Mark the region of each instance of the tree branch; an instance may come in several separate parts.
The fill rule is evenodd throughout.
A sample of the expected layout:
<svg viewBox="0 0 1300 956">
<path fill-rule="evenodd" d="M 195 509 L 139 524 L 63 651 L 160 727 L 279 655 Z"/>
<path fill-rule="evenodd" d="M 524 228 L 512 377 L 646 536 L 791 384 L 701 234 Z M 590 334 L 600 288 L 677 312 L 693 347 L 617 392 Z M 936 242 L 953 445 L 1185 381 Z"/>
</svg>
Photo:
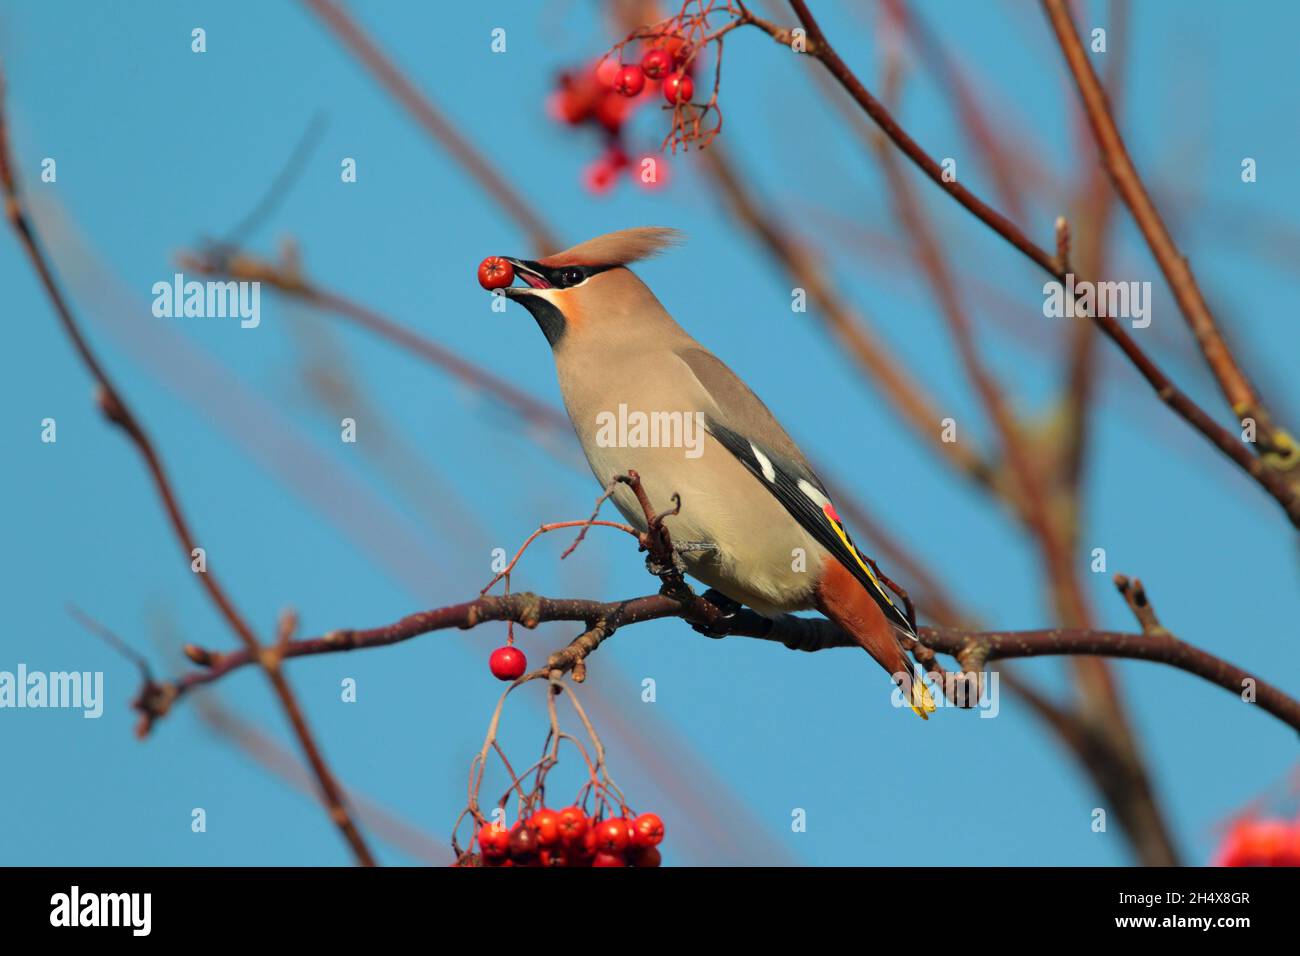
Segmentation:
<svg viewBox="0 0 1300 956">
<path fill-rule="evenodd" d="M 1180 252 L 1145 187 L 1119 131 L 1104 90 L 1078 36 L 1065 0 L 1043 0 L 1043 6 L 1077 87 L 1104 166 L 1116 190 L 1132 214 L 1168 284 L 1228 404 L 1238 418 L 1253 418 L 1257 421 L 1259 449 L 1271 466 L 1285 471 L 1300 468 L 1300 446 L 1290 434 L 1276 425 L 1225 341 L 1190 268 L 1187 258 Z"/>
<path fill-rule="evenodd" d="M 298 272 L 246 252 L 220 247 L 213 247 L 194 252 L 181 252 L 177 263 L 183 268 L 201 275 L 264 283 L 311 306 L 339 315 L 393 343 L 405 351 L 435 365 L 464 385 L 500 401 L 530 426 L 564 435 L 567 441 L 572 428 L 563 413 L 530 395 L 491 371 L 467 361 L 431 339 L 407 328 L 363 304 L 311 281 Z"/>
<path fill-rule="evenodd" d="M 826 39 L 805 0 L 789 0 L 808 36 L 804 54 L 816 58 L 893 143 L 932 181 L 1016 249 L 1059 282 L 1067 280 L 1054 254 L 1031 240 L 1018 226 L 955 179 L 946 179 L 940 166 L 897 122 L 887 108 L 871 94 Z M 1300 483 L 1294 484 L 1267 463 L 1251 454 L 1234 433 L 1223 427 L 1174 384 L 1167 374 L 1143 351 L 1115 318 L 1099 313 L 1090 319 L 1118 346 L 1159 397 L 1167 405 L 1252 478 L 1281 505 L 1291 523 L 1300 529 Z M 747 22 L 767 33 L 781 44 L 789 43 L 789 31 L 751 17 Z"/>
<path fill-rule="evenodd" d="M 697 596 L 685 581 L 664 520 L 679 513 L 680 499 L 670 511 L 656 511 L 634 470 L 614 479 L 630 488 L 642 510 L 647 529 L 637 535 L 642 550 L 648 552 L 647 569 L 662 580 L 660 593 L 618 601 L 546 598 L 529 592 L 494 595 L 406 616 L 392 624 L 364 630 L 338 630 L 319 637 L 295 640 L 287 638 L 291 623 L 283 623 L 276 652 L 283 659 L 391 645 L 442 629 L 470 629 L 489 621 L 511 621 L 530 629 L 549 621 L 582 621 L 586 629 L 569 647 L 551 655 L 544 667 L 515 681 L 554 680 L 584 664 L 586 656 L 621 627 L 676 616 L 712 638 L 739 636 L 779 642 L 793 650 L 809 652 L 859 645 L 828 619 L 785 615 L 769 618 L 737 605 L 723 607 L 709 595 Z M 915 653 L 918 648 L 953 656 L 965 672 L 979 672 L 993 660 L 1060 655 L 1131 658 L 1163 663 L 1194 674 L 1238 694 L 1253 685 L 1257 701 L 1267 711 L 1300 731 L 1300 703 L 1240 668 L 1180 641 L 1160 626 L 1140 584 L 1117 575 L 1116 585 L 1143 627 L 1140 634 L 1066 627 L 1025 631 L 978 631 L 946 626 L 920 628 L 918 639 L 906 639 L 917 660 L 932 660 L 932 655 Z M 248 649 L 221 655 L 187 644 L 184 653 L 203 668 L 160 686 L 146 675 L 144 690 L 134 703 L 146 726 L 167 713 L 173 703 L 195 687 L 207 685 L 259 659 L 257 653 Z"/>
<path fill-rule="evenodd" d="M 535 211 L 500 172 L 442 115 L 429 98 L 415 86 L 350 15 L 333 0 L 303 0 L 306 4 L 388 92 L 402 105 L 417 123 L 458 161 L 485 192 L 500 204 L 504 210 L 528 234 L 530 244 L 541 253 L 559 251 L 561 244 Z"/>
<path fill-rule="evenodd" d="M 780 224 L 761 207 L 757 199 L 745 185 L 717 141 L 699 154 L 701 159 L 726 198 L 736 218 L 750 230 L 799 287 L 805 290 L 817 317 L 911 429 L 951 463 L 963 475 L 979 486 L 988 487 L 993 483 L 995 468 L 970 442 L 944 442 L 941 437 L 941 415 L 916 379 L 905 371 L 833 287 L 816 258 L 806 247 L 789 236 Z"/>
<path fill-rule="evenodd" d="M 52 271 L 18 193 L 9 145 L 3 81 L 0 77 L 0 185 L 5 195 L 7 216 L 42 285 L 68 338 L 96 385 L 96 402 L 108 420 L 123 430 L 142 457 L 187 563 L 198 545 L 163 464 L 150 438 L 86 340 Z M 211 569 L 197 574 L 202 587 L 243 645 L 243 652 L 262 666 L 315 775 L 323 804 L 361 865 L 372 866 L 375 860 L 346 808 L 342 791 L 328 766 L 288 682 L 278 666 L 277 650 L 264 648 Z"/>
<path fill-rule="evenodd" d="M 292 640 L 282 648 L 285 659 L 387 646 L 442 630 L 471 629 L 489 621 L 512 621 L 530 629 L 543 622 L 580 621 L 590 630 L 602 621 L 607 637 L 618 629 L 649 621 L 670 618 L 711 622 L 711 637 L 746 637 L 780 643 L 792 650 L 811 652 L 859 646 L 828 619 L 790 615 L 768 618 L 745 608 L 729 612 L 702 595 L 682 599 L 660 593 L 616 601 L 545 597 L 525 591 L 507 595 L 494 595 L 414 614 L 387 625 L 366 629 L 332 631 L 322 636 Z M 979 670 L 992 661 L 1045 656 L 1092 656 L 1140 660 L 1167 665 L 1200 677 L 1239 696 L 1253 682 L 1258 706 L 1300 732 L 1300 702 L 1241 668 L 1186 643 L 1166 631 L 1129 632 L 1067 628 L 1054 628 L 1017 631 L 973 631 L 954 626 L 921 627 L 918 642 L 924 647 L 955 658 L 964 670 Z M 217 655 L 189 647 L 189 657 L 206 665 L 167 684 L 166 706 L 152 711 L 150 700 L 140 699 L 135 705 L 149 721 L 163 716 L 172 703 L 194 688 L 215 682 L 255 661 L 246 649 Z"/>
</svg>

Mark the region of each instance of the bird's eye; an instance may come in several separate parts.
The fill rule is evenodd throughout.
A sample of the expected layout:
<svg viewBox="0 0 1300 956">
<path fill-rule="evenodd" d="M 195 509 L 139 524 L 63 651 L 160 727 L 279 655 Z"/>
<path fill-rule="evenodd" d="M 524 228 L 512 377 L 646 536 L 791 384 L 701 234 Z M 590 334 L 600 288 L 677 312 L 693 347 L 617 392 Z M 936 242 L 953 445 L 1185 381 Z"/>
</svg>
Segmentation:
<svg viewBox="0 0 1300 956">
<path fill-rule="evenodd" d="M 565 287 L 575 285 L 582 281 L 583 277 L 582 270 L 575 268 L 567 268 L 562 271 L 560 275 L 561 282 Z"/>
</svg>

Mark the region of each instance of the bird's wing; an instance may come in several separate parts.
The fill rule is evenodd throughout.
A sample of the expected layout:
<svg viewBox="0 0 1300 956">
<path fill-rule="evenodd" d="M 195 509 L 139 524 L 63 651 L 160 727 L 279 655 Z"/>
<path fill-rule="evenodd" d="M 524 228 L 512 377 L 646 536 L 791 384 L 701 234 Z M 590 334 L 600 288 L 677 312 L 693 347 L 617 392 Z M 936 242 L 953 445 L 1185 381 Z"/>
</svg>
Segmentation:
<svg viewBox="0 0 1300 956">
<path fill-rule="evenodd" d="M 801 526 L 857 578 L 891 621 L 912 634 L 911 623 L 851 540 L 824 487 L 801 452 L 759 398 L 725 364 L 701 347 L 679 349 L 676 354 L 690 369 L 711 400 L 713 408 L 705 411 L 706 430 L 759 480 Z"/>
</svg>

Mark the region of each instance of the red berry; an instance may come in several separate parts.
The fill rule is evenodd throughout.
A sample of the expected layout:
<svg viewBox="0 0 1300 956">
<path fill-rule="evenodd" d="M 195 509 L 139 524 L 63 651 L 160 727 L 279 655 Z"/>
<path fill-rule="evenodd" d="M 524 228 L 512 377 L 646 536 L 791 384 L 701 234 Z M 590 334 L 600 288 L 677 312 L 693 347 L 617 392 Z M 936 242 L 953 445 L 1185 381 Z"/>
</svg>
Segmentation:
<svg viewBox="0 0 1300 956">
<path fill-rule="evenodd" d="M 670 54 L 676 67 L 681 67 L 691 51 L 691 46 L 679 32 L 661 39 L 660 44 L 664 50 Z"/>
<path fill-rule="evenodd" d="M 645 75 L 653 79 L 661 78 L 673 68 L 673 56 L 666 50 L 659 48 L 648 50 L 641 62 L 641 67 Z"/>
<path fill-rule="evenodd" d="M 1283 866 L 1300 866 L 1300 820 L 1292 821 L 1290 836 L 1285 847 Z"/>
<path fill-rule="evenodd" d="M 664 825 L 662 819 L 654 813 L 643 813 L 636 817 L 633 823 L 633 845 L 640 847 L 656 847 L 664 838 Z"/>
<path fill-rule="evenodd" d="M 621 67 L 616 59 L 606 57 L 597 63 L 594 70 L 595 77 L 600 85 L 607 89 L 614 89 Z"/>
<path fill-rule="evenodd" d="M 659 867 L 661 863 L 661 855 L 659 850 L 654 846 L 638 848 L 631 854 L 630 861 L 632 866 L 640 868 L 644 868 Z"/>
<path fill-rule="evenodd" d="M 663 91 L 665 98 L 670 105 L 689 102 L 693 95 L 693 80 L 689 75 L 678 73 L 671 76 L 664 80 Z"/>
<path fill-rule="evenodd" d="M 1240 852 L 1252 865 L 1277 866 L 1289 838 L 1289 826 L 1282 820 L 1257 820 L 1244 830 L 1240 837 Z"/>
<path fill-rule="evenodd" d="M 509 836 L 509 854 L 517 863 L 523 864 L 536 858 L 539 846 L 536 834 L 533 830 L 521 823 L 517 823 L 511 830 Z"/>
<path fill-rule="evenodd" d="M 594 106 L 594 118 L 603 128 L 612 133 L 618 132 L 625 123 L 637 105 L 627 98 L 616 93 L 611 92 L 601 96 Z"/>
<path fill-rule="evenodd" d="M 563 89 L 553 93 L 547 100 L 547 107 L 551 116 L 570 125 L 579 125 L 590 113 L 590 104 L 585 101 L 571 89 Z"/>
<path fill-rule="evenodd" d="M 645 87 L 645 75 L 641 66 L 633 64 L 623 66 L 616 75 L 614 87 L 616 91 L 626 97 L 636 97 Z"/>
<path fill-rule="evenodd" d="M 482 261 L 478 268 L 478 281 L 484 289 L 492 290 L 509 286 L 514 280 L 514 271 L 512 265 L 504 259 L 498 256 L 490 256 Z"/>
<path fill-rule="evenodd" d="M 508 855 L 510 847 L 510 833 L 503 825 L 496 823 L 490 823 L 479 829 L 477 836 L 480 848 L 485 859 L 501 859 Z"/>
<path fill-rule="evenodd" d="M 623 856 L 617 853 L 604 852 L 602 851 L 595 856 L 591 864 L 592 867 L 625 867 L 627 864 Z"/>
<path fill-rule="evenodd" d="M 543 847 L 550 847 L 559 844 L 561 839 L 561 834 L 559 826 L 559 814 L 554 810 L 543 808 L 532 815 L 529 821 L 529 825 L 536 833 L 538 844 Z"/>
<path fill-rule="evenodd" d="M 1233 867 L 1254 866 L 1295 866 L 1300 859 L 1300 825 L 1279 820 L 1249 817 L 1234 822 L 1216 856 L 1213 865 Z"/>
<path fill-rule="evenodd" d="M 628 821 L 624 818 L 620 817 L 603 821 L 597 824 L 594 831 L 595 835 L 594 841 L 597 851 L 605 853 L 620 854 L 624 852 L 629 842 L 629 832 Z"/>
<path fill-rule="evenodd" d="M 565 846 L 561 852 L 566 860 L 566 866 L 574 868 L 587 867 L 591 865 L 594 855 L 587 851 L 586 847 L 580 844 Z"/>
<path fill-rule="evenodd" d="M 580 845 L 587 834 L 589 823 L 585 813 L 579 806 L 570 806 L 560 811 L 558 817 L 558 827 L 561 839 L 566 845 Z"/>
<path fill-rule="evenodd" d="M 615 185 L 617 178 L 617 169 L 603 156 L 585 168 L 583 176 L 585 185 L 590 192 L 598 195 L 607 192 Z"/>
<path fill-rule="evenodd" d="M 607 148 L 602 156 L 603 161 L 613 170 L 621 170 L 630 166 L 630 160 L 627 155 L 621 148 L 616 145 L 612 145 Z"/>
<path fill-rule="evenodd" d="M 566 849 L 542 848 L 538 854 L 540 865 L 545 868 L 561 868 L 575 866 Z"/>
<path fill-rule="evenodd" d="M 526 658 L 523 652 L 512 646 L 504 646 L 493 651 L 490 657 L 489 663 L 492 674 L 499 679 L 505 681 L 512 681 L 523 675 L 526 669 Z"/>
</svg>

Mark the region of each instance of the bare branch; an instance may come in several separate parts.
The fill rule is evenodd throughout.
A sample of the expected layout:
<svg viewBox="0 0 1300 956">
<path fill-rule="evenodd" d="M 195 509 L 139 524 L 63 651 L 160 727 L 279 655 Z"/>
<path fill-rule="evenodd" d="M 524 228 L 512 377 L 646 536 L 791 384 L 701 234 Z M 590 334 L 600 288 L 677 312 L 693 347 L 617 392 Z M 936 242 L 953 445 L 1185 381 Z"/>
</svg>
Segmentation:
<svg viewBox="0 0 1300 956">
<path fill-rule="evenodd" d="M 828 619 L 784 615 L 771 619 L 744 608 L 728 615 L 702 595 L 683 601 L 661 593 L 612 602 L 545 597 L 524 591 L 509 595 L 481 597 L 472 601 L 413 614 L 386 626 L 360 630 L 334 631 L 322 636 L 292 640 L 284 648 L 285 659 L 386 646 L 447 629 L 471 629 L 485 622 L 511 620 L 531 629 L 541 622 L 577 621 L 609 630 L 595 644 L 620 628 L 663 618 L 710 619 L 717 636 L 752 638 L 777 642 L 793 650 L 811 652 L 859 646 Z M 1238 695 L 1253 680 L 1258 706 L 1300 732 L 1300 702 L 1241 668 L 1184 642 L 1165 631 L 1140 633 L 1072 628 L 1053 628 L 1022 631 L 973 631 L 957 627 L 921 627 L 920 645 L 955 658 L 964 666 L 982 667 L 992 661 L 1045 656 L 1090 656 L 1141 660 L 1168 665 L 1195 675 Z M 196 687 L 212 683 L 253 662 L 247 650 L 217 656 L 212 668 L 190 672 L 171 683 L 173 701 Z"/>
<path fill-rule="evenodd" d="M 1058 267 L 1056 255 L 1034 242 L 1012 221 L 977 196 L 956 178 L 944 177 L 942 167 L 898 123 L 887 108 L 871 94 L 826 39 L 805 0 L 789 0 L 807 34 L 806 55 L 817 58 L 890 140 L 929 178 L 998 235 L 1062 284 L 1067 278 Z M 1274 467 L 1253 456 L 1233 432 L 1220 425 L 1176 385 L 1114 317 L 1096 313 L 1091 320 L 1119 347 L 1160 399 L 1258 483 L 1282 507 L 1293 525 L 1300 529 L 1300 482 L 1292 483 Z M 751 19 L 751 23 L 780 42 L 789 32 L 760 21 Z"/>
<path fill-rule="evenodd" d="M 61 325 L 96 385 L 96 402 L 107 418 L 127 435 L 143 459 L 187 563 L 198 545 L 162 462 L 150 438 L 89 345 L 71 311 L 48 262 L 18 193 L 9 146 L 2 82 L 0 78 L 0 186 L 5 193 L 8 218 L 54 308 Z M 260 642 L 211 569 L 197 575 L 202 587 L 244 646 L 244 653 L 261 663 L 320 786 L 320 796 L 330 816 L 362 865 L 374 865 L 374 858 L 344 805 L 342 792 L 308 726 L 293 690 L 277 666 L 271 664 Z M 146 679 L 146 690 L 153 683 Z"/>
<path fill-rule="evenodd" d="M 1076 32 L 1066 0 L 1043 0 L 1043 6 L 1076 84 L 1101 155 L 1101 161 L 1120 197 L 1132 214 L 1168 284 L 1230 408 L 1239 419 L 1252 418 L 1257 422 L 1259 439 L 1257 445 L 1270 465 L 1284 471 L 1300 469 L 1300 445 L 1288 432 L 1276 425 L 1226 342 L 1190 268 L 1187 258 L 1180 252 L 1145 187 L 1119 131 L 1102 85 Z M 1300 483 L 1300 470 L 1292 480 Z"/>
<path fill-rule="evenodd" d="M 969 441 L 955 443 L 942 441 L 940 424 L 943 417 L 919 382 L 896 362 L 866 324 L 844 302 L 843 297 L 836 293 L 813 252 L 789 236 L 786 230 L 762 208 L 719 145 L 715 143 L 701 154 L 701 158 L 729 203 L 737 219 L 751 231 L 799 288 L 804 289 L 814 308 L 813 313 L 914 432 L 976 484 L 987 487 L 991 482 L 994 468 Z"/>
<path fill-rule="evenodd" d="M 413 84 L 351 16 L 333 0 L 303 0 L 306 4 L 388 92 L 403 106 L 417 123 L 449 152 L 528 235 L 530 243 L 540 252 L 553 252 L 563 247 L 536 212 L 499 171 L 445 118 L 428 97 Z"/>
</svg>

